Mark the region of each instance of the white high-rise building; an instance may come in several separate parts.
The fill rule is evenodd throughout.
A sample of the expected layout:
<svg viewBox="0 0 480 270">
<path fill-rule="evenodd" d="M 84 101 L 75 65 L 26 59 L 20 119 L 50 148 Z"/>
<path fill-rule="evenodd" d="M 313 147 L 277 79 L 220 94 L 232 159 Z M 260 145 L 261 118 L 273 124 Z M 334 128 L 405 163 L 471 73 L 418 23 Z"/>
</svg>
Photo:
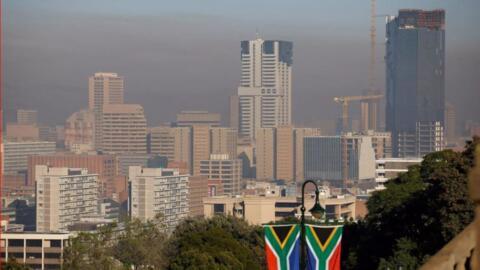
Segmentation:
<svg viewBox="0 0 480 270">
<path fill-rule="evenodd" d="M 232 115 L 238 115 L 238 131 L 241 136 L 255 139 L 256 129 L 263 128 L 275 127 L 279 125 L 287 125 L 291 124 L 292 113 L 291 105 L 292 85 L 291 81 L 292 75 L 292 53 L 293 43 L 288 41 L 266 40 L 258 38 L 254 40 L 241 42 L 241 82 L 237 92 L 238 100 L 238 106 L 231 106 L 239 112 L 232 112 Z"/>
<path fill-rule="evenodd" d="M 98 211 L 98 175 L 88 173 L 87 169 L 77 169 L 62 167 L 50 167 L 42 165 L 37 165 L 35 169 L 36 191 L 36 228 L 38 232 L 66 231 L 68 226 L 80 221 L 81 217 L 90 217 L 96 215 Z"/>
<path fill-rule="evenodd" d="M 181 175 L 177 169 L 151 168 L 145 168 L 138 166 L 129 166 L 129 179 L 131 187 L 130 202 L 130 210 L 131 216 L 144 222 L 148 220 L 153 220 L 157 214 L 161 214 L 168 231 L 173 231 L 175 227 L 179 224 L 182 219 L 187 217 L 189 212 L 188 190 L 189 184 L 189 175 Z"/>
</svg>

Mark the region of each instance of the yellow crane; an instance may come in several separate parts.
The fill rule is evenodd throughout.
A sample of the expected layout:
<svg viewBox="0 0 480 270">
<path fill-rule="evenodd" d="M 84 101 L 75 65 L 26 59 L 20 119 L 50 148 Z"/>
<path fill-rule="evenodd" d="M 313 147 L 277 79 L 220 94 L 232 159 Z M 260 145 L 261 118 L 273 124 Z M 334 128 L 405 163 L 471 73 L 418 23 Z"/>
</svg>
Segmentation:
<svg viewBox="0 0 480 270">
<path fill-rule="evenodd" d="M 369 101 L 382 99 L 383 95 L 368 95 L 366 96 L 348 96 L 334 97 L 334 101 L 342 105 L 342 131 L 344 132 L 348 131 L 349 121 L 349 103 L 353 101 Z"/>
</svg>

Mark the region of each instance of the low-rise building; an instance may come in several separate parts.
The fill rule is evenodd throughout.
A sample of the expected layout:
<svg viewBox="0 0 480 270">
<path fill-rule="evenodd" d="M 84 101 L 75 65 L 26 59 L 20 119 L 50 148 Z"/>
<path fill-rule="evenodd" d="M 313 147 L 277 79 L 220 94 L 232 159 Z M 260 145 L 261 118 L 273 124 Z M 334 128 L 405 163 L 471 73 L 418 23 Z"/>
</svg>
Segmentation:
<svg viewBox="0 0 480 270">
<path fill-rule="evenodd" d="M 12 233 L 2 233 L 0 236 L 0 264 L 6 263 L 9 259 L 14 258 L 20 263 L 25 265 L 33 269 L 61 269 L 64 249 L 68 244 L 68 239 L 73 235 L 69 233 Z"/>
<path fill-rule="evenodd" d="M 390 179 L 395 178 L 401 173 L 407 172 L 409 167 L 413 165 L 417 165 L 421 163 L 423 159 L 421 158 L 389 158 L 387 159 L 382 159 L 376 160 L 375 178 L 376 186 L 375 190 L 381 190 L 385 189 L 384 183 Z"/>
<path fill-rule="evenodd" d="M 219 214 L 236 216 L 245 220 L 249 223 L 258 225 L 282 220 L 287 217 L 294 217 L 300 214 L 301 198 L 293 196 L 291 197 L 281 197 L 247 196 L 218 196 L 214 197 L 204 198 L 204 216 L 207 218 Z M 346 195 L 327 198 L 320 198 L 320 204 L 326 211 L 325 219 L 335 219 L 339 220 L 343 218 L 344 220 L 356 217 L 355 210 L 355 197 Z M 306 209 L 310 209 L 314 203 L 314 196 L 307 196 L 305 203 Z M 307 210 L 306 215 L 310 215 Z"/>
</svg>

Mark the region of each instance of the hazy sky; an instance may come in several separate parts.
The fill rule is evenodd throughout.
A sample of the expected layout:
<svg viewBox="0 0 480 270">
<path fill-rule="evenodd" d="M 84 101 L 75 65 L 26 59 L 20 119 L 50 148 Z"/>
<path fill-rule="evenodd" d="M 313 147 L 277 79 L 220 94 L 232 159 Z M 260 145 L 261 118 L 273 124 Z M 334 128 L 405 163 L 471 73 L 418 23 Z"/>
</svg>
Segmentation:
<svg viewBox="0 0 480 270">
<path fill-rule="evenodd" d="M 98 71 L 117 72 L 126 77 L 126 100 L 130 103 L 139 103 L 145 107 L 148 122 L 152 125 L 173 120 L 176 113 L 182 110 L 203 109 L 224 114 L 226 119 L 228 110 L 228 96 L 234 93 L 240 78 L 240 40 L 253 39 L 257 28 L 263 38 L 294 41 L 293 88 L 294 119 L 296 123 L 326 123 L 339 116 L 339 108 L 332 100 L 335 95 L 360 94 L 368 85 L 370 0 L 329 0 L 295 1 L 273 0 L 179 0 L 175 1 L 147 0 L 3 0 L 3 20 L 4 70 L 7 120 L 13 120 L 16 108 L 39 109 L 41 122 L 61 124 L 73 112 L 87 106 L 88 77 Z M 480 120 L 480 24 L 477 13 L 480 9 L 480 0 L 377 0 L 377 13 L 396 15 L 399 8 L 446 8 L 446 82 L 447 98 L 456 107 L 459 120 L 466 119 Z M 378 18 L 377 86 L 384 89 L 384 18 Z"/>
</svg>

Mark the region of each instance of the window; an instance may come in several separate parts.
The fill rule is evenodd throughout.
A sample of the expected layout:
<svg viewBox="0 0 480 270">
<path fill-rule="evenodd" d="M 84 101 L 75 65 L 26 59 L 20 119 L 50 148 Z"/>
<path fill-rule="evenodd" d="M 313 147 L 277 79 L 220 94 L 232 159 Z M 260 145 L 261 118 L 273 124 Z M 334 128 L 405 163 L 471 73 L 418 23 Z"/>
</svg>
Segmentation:
<svg viewBox="0 0 480 270">
<path fill-rule="evenodd" d="M 214 214 L 224 214 L 225 212 L 225 204 L 214 204 Z"/>
</svg>

